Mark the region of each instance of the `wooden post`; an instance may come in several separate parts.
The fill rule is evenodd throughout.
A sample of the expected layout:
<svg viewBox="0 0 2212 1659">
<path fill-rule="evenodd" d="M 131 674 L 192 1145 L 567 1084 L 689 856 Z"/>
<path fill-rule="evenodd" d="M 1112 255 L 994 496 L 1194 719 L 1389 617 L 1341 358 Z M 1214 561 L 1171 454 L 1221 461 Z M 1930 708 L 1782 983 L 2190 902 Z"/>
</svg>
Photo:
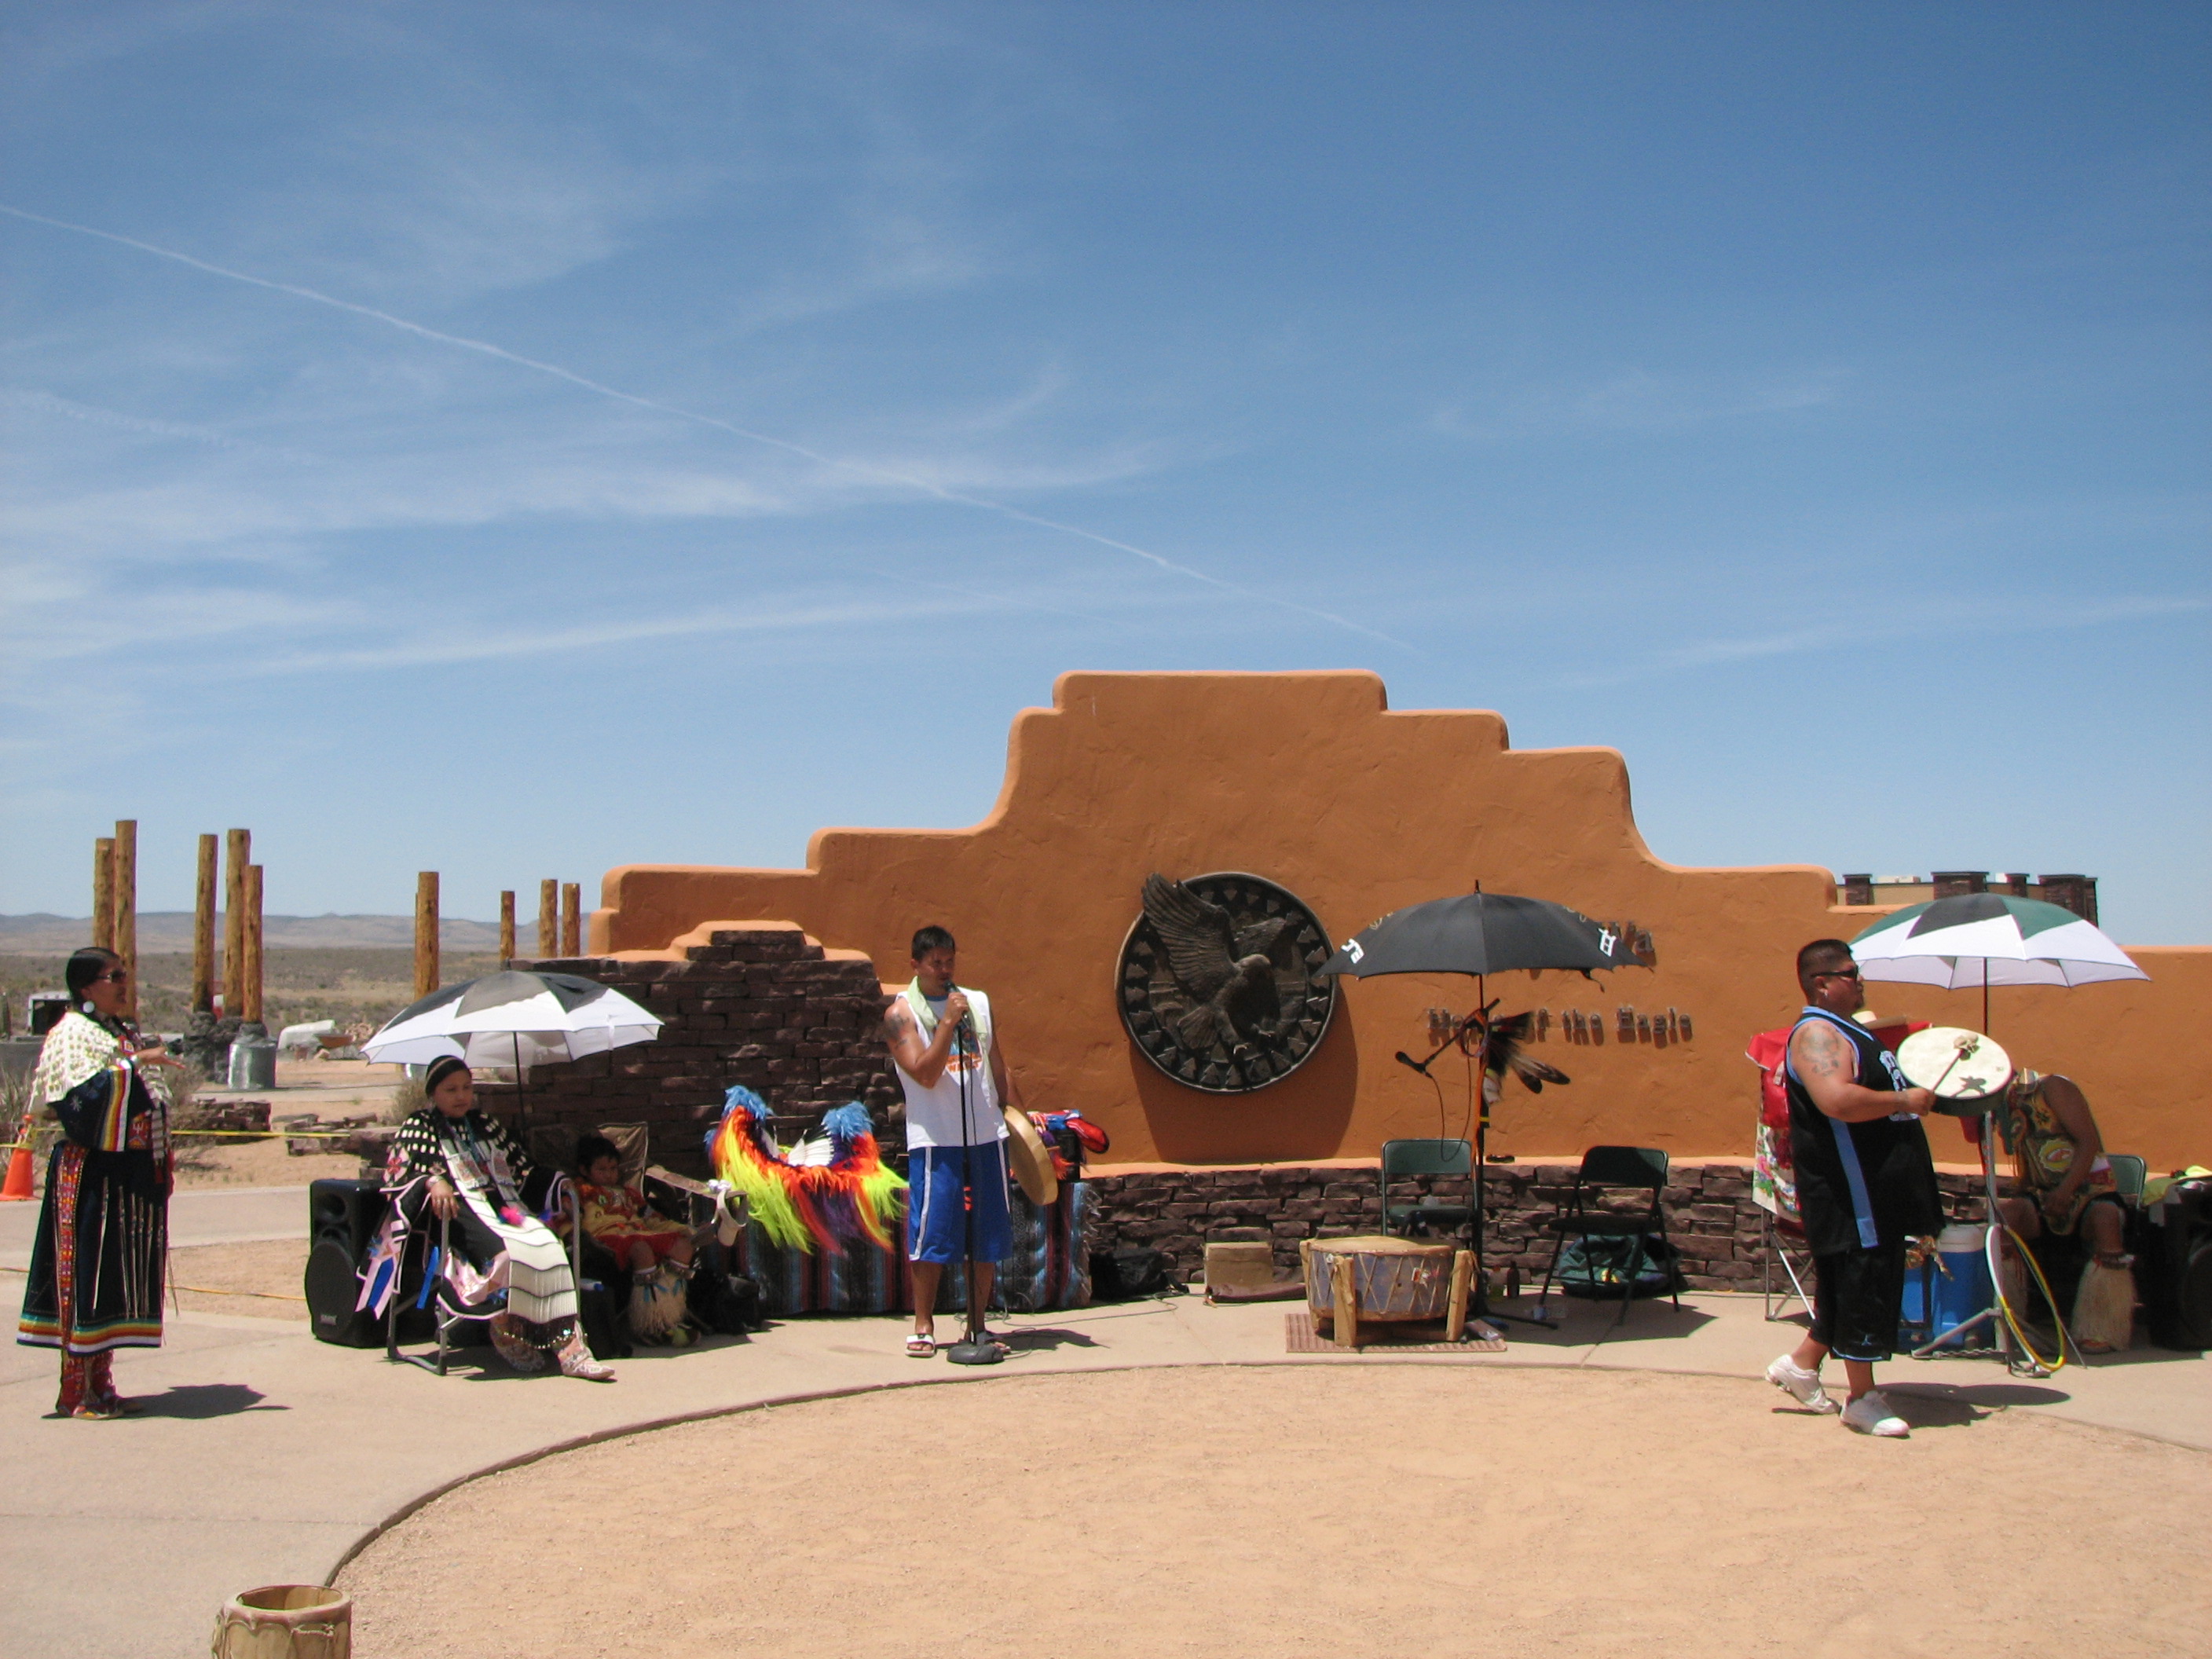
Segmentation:
<svg viewBox="0 0 2212 1659">
<path fill-rule="evenodd" d="M 226 1018 L 240 1018 L 245 978 L 246 871 L 251 861 L 251 831 L 242 829 L 232 829 L 226 832 L 226 861 L 224 894 L 224 949 L 222 978 L 223 1012 Z"/>
<path fill-rule="evenodd" d="M 113 865 L 114 842 L 112 836 L 95 840 L 93 903 L 92 944 L 104 949 L 112 949 L 114 933 L 113 903 L 114 898 Z"/>
<path fill-rule="evenodd" d="M 198 837 L 197 886 L 194 925 L 192 979 L 190 1007 L 192 1012 L 210 1012 L 215 970 L 215 923 L 218 860 L 218 836 L 204 833 Z"/>
<path fill-rule="evenodd" d="M 535 955 L 541 959 L 554 957 L 558 953 L 558 884 L 554 879 L 541 880 Z"/>
<path fill-rule="evenodd" d="M 580 926 L 580 884 L 563 884 L 562 890 L 561 951 L 562 957 L 574 958 L 581 954 Z"/>
<path fill-rule="evenodd" d="M 419 872 L 416 897 L 414 963 L 416 999 L 420 1000 L 438 989 L 441 983 L 439 957 L 439 877 L 437 872 Z"/>
<path fill-rule="evenodd" d="M 516 951 L 515 893 L 512 890 L 502 890 L 500 896 L 499 953 L 502 968 L 514 958 Z"/>
<path fill-rule="evenodd" d="M 247 867 L 246 883 L 244 970 L 241 989 L 241 1018 L 247 1022 L 261 1022 L 264 1018 L 264 951 L 263 866 L 254 863 Z"/>
<path fill-rule="evenodd" d="M 115 890 L 112 908 L 113 940 L 111 947 L 121 958 L 125 977 L 123 1017 L 135 1022 L 139 1009 L 136 938 L 136 820 L 117 822 L 112 867 Z"/>
</svg>

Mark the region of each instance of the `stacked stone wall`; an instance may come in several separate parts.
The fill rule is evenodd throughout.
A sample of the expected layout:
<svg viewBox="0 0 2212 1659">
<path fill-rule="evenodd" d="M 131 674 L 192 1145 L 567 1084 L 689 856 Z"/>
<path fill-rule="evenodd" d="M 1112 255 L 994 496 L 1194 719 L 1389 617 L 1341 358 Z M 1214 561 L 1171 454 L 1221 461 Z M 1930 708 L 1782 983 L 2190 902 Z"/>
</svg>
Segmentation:
<svg viewBox="0 0 2212 1659">
<path fill-rule="evenodd" d="M 786 1139 L 832 1107 L 857 1100 L 868 1105 L 888 1152 L 902 1147 L 902 1098 L 890 1075 L 880 1024 L 887 1001 L 872 963 L 854 952 L 829 951 L 793 926 L 703 928 L 667 954 L 643 960 L 599 957 L 520 962 L 515 966 L 580 975 L 605 983 L 644 1006 L 664 1022 L 659 1040 L 580 1060 L 533 1068 L 521 1106 L 512 1085 L 479 1083 L 479 1097 L 504 1121 L 589 1128 L 604 1122 L 646 1122 L 655 1160 L 680 1173 L 706 1173 L 702 1136 L 720 1115 L 726 1087 L 740 1083 L 763 1096 Z"/>
<path fill-rule="evenodd" d="M 1199 1273 L 1208 1242 L 1267 1242 L 1279 1272 L 1296 1270 L 1299 1240 L 1377 1232 L 1383 1224 L 1378 1166 L 1336 1164 L 1093 1172 L 1092 1250 L 1137 1244 L 1161 1249 L 1188 1275 Z M 1741 1162 L 1674 1164 L 1662 1195 L 1671 1239 L 1681 1252 L 1684 1287 L 1715 1291 L 1757 1291 L 1767 1270 L 1766 1215 L 1750 1197 L 1750 1170 Z M 1550 1224 L 1570 1193 L 1577 1169 L 1573 1164 L 1487 1165 L 1486 1267 L 1493 1275 L 1516 1267 L 1524 1283 L 1540 1281 L 1553 1246 Z M 1413 1202 L 1425 1196 L 1465 1204 L 1470 1187 L 1467 1178 L 1419 1177 L 1393 1182 L 1392 1202 Z M 1948 1212 L 1962 1218 L 1980 1219 L 1978 1178 L 1958 1175 L 1939 1176 Z M 1636 1193 L 1608 1195 L 1605 1208 L 1639 1213 L 1649 1200 Z"/>
</svg>

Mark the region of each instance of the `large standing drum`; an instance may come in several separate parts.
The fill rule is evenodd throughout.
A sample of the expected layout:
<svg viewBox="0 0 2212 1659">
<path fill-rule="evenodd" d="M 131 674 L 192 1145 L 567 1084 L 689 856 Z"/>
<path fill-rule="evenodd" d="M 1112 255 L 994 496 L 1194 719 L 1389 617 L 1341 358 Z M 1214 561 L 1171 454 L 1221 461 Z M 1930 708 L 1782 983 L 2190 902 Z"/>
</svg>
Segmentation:
<svg viewBox="0 0 2212 1659">
<path fill-rule="evenodd" d="M 210 1647 L 211 1659 L 349 1659 L 351 1601 L 343 1592 L 318 1585 L 274 1585 L 245 1591 L 229 1600 L 217 1616 Z"/>
<path fill-rule="evenodd" d="M 1327 1319 L 1336 1346 L 1358 1347 L 1359 1323 L 1368 1321 L 1396 1322 L 1444 1321 L 1446 1340 L 1458 1340 L 1463 1328 L 1474 1260 L 1474 1254 L 1450 1243 L 1388 1236 L 1303 1240 L 1300 1247 L 1310 1309 L 1316 1326 Z"/>
</svg>

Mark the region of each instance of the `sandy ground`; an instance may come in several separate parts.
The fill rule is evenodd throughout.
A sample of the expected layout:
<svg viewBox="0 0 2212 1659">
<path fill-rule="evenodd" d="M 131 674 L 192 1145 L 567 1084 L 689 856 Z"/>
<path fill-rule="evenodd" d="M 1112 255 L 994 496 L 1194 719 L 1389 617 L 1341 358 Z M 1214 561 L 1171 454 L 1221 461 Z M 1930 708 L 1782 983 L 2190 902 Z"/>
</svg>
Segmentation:
<svg viewBox="0 0 2212 1659">
<path fill-rule="evenodd" d="M 1764 1383 L 1647 1373 L 1347 1363 L 1343 1365 L 1143 1370 L 916 1389 L 748 1413 L 587 1447 L 462 1486 L 379 1539 L 339 1579 L 356 1599 L 356 1650 L 368 1658 L 416 1652 L 812 1656 L 1064 1655 L 1101 1656 L 1700 1655 L 2173 1654 L 2188 1650 L 2212 1584 L 2197 1516 L 2212 1499 L 2212 1456 L 2106 1431 L 1947 1401 L 1912 1400 L 1913 1437 L 1878 1443 L 1778 1405 Z"/>
<path fill-rule="evenodd" d="M 301 1286 L 308 1243 L 305 1239 L 198 1246 L 175 1249 L 170 1255 L 170 1275 L 181 1306 L 188 1310 L 306 1322 L 308 1316 Z"/>
<path fill-rule="evenodd" d="M 352 1154 L 291 1156 L 283 1138 L 264 1140 L 213 1142 L 201 1139 L 180 1139 L 177 1176 L 179 1188 L 304 1186 L 324 1177 L 351 1179 L 360 1173 L 360 1159 Z"/>
</svg>

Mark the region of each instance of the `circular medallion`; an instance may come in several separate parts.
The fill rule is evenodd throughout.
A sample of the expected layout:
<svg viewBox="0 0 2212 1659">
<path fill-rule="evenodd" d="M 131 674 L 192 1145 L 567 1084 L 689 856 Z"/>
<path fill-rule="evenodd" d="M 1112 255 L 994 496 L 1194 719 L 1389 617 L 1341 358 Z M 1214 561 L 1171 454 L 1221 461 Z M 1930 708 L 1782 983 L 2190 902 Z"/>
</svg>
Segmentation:
<svg viewBox="0 0 2212 1659">
<path fill-rule="evenodd" d="M 1187 1087 L 1217 1094 L 1247 1093 L 1278 1081 L 1301 1066 L 1321 1043 L 1336 1005 L 1337 979 L 1317 971 L 1335 949 L 1326 929 L 1304 903 L 1283 887 L 1250 874 L 1227 871 L 1173 882 L 1156 873 L 1145 882 L 1140 914 L 1128 933 L 1120 958 L 1117 991 L 1123 1023 L 1138 1049 L 1160 1071 Z"/>
</svg>

